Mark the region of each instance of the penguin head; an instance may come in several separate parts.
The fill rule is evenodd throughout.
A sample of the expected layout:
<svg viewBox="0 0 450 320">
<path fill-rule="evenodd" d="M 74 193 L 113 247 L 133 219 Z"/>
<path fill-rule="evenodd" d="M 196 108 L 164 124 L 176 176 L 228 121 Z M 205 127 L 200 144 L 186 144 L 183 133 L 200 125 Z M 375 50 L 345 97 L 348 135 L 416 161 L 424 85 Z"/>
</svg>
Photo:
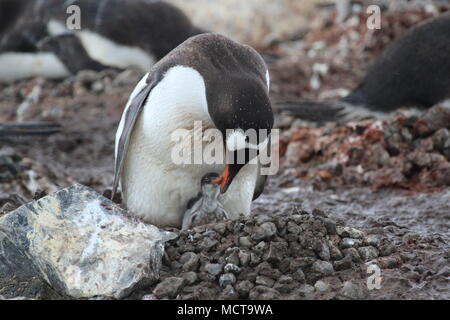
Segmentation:
<svg viewBox="0 0 450 320">
<path fill-rule="evenodd" d="M 202 177 L 201 182 L 201 186 L 202 194 L 211 198 L 217 198 L 220 192 L 220 187 L 218 183 L 215 181 L 220 178 L 219 174 L 218 174 L 214 172 L 213 173 L 209 173 Z"/>
<path fill-rule="evenodd" d="M 225 193 L 233 180 L 243 167 L 256 157 L 261 151 L 265 150 L 269 143 L 270 133 L 273 126 L 274 118 L 266 83 L 258 78 L 250 77 L 247 78 L 237 77 L 223 86 L 226 88 L 219 91 L 223 94 L 218 95 L 212 106 L 213 110 L 210 113 L 216 126 L 222 133 L 226 155 L 226 167 L 222 177 L 216 180 L 221 186 L 221 192 Z"/>
</svg>

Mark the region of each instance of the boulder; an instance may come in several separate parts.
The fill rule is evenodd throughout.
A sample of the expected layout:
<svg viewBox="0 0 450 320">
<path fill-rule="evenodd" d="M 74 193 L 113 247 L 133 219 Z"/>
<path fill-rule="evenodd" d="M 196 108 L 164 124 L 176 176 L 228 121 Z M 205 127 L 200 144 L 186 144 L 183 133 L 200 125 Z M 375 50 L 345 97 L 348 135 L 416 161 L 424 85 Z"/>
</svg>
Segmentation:
<svg viewBox="0 0 450 320">
<path fill-rule="evenodd" d="M 0 218 L 0 277 L 11 275 L 38 276 L 60 293 L 76 298 L 102 297 L 109 298 L 121 298 L 127 296 L 134 288 L 151 284 L 158 279 L 163 254 L 165 241 L 176 238 L 175 234 L 163 231 L 154 226 L 143 223 L 129 217 L 119 206 L 87 187 L 77 184 L 22 206 Z"/>
</svg>

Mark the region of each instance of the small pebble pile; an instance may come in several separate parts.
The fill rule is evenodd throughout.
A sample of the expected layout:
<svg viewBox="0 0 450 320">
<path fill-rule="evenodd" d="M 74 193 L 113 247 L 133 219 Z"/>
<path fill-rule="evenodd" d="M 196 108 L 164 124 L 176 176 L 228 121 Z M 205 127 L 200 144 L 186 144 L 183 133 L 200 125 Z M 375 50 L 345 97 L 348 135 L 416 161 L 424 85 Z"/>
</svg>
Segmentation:
<svg viewBox="0 0 450 320">
<path fill-rule="evenodd" d="M 153 287 L 153 293 L 145 295 L 144 299 L 312 299 L 322 298 L 327 299 L 340 298 L 363 299 L 367 294 L 365 286 L 366 269 L 365 264 L 370 261 L 377 263 L 379 257 L 392 254 L 396 249 L 386 240 L 373 235 L 368 235 L 328 216 L 320 210 L 314 210 L 311 214 L 305 211 L 295 211 L 291 214 L 285 214 L 273 216 L 262 214 L 236 220 L 201 226 L 180 233 L 178 238 L 166 243 L 166 257 L 163 261 L 160 282 Z"/>
<path fill-rule="evenodd" d="M 450 108 L 438 105 L 425 112 L 419 117 L 406 117 L 399 114 L 386 121 L 365 122 L 330 128 L 310 128 L 294 123 L 288 131 L 284 132 L 281 141 L 281 153 L 285 167 L 297 167 L 300 176 L 316 179 L 319 186 L 327 186 L 335 183 L 372 185 L 375 189 L 394 186 L 416 191 L 429 190 L 435 188 L 450 186 Z"/>
</svg>

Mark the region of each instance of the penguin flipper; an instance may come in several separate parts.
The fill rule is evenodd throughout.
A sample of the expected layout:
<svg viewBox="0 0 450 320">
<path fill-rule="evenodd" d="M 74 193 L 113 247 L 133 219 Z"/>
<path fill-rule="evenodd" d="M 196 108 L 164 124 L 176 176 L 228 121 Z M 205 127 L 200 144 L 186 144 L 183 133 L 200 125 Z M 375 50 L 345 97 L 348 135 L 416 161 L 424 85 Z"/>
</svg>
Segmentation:
<svg viewBox="0 0 450 320">
<path fill-rule="evenodd" d="M 131 134 L 137 119 L 144 106 L 151 91 L 158 83 L 161 79 L 159 73 L 155 72 L 148 75 L 143 88 L 133 96 L 133 93 L 124 112 L 123 119 L 123 125 L 116 148 L 115 171 L 112 192 L 112 197 L 114 197 L 118 187 L 121 173 L 123 169 L 124 161 L 126 155 Z"/>
</svg>

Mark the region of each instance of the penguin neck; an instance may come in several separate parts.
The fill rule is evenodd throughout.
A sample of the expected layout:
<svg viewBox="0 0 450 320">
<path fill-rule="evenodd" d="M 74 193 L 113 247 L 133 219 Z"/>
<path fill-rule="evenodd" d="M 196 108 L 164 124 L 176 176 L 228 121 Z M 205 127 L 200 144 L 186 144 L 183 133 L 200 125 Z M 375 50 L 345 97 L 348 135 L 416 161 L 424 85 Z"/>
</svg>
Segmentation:
<svg viewBox="0 0 450 320">
<path fill-rule="evenodd" d="M 218 201 L 217 196 L 216 194 L 204 193 L 203 192 L 202 202 L 202 206 L 205 211 L 210 212 L 211 212 L 215 211 L 218 206 Z"/>
</svg>

